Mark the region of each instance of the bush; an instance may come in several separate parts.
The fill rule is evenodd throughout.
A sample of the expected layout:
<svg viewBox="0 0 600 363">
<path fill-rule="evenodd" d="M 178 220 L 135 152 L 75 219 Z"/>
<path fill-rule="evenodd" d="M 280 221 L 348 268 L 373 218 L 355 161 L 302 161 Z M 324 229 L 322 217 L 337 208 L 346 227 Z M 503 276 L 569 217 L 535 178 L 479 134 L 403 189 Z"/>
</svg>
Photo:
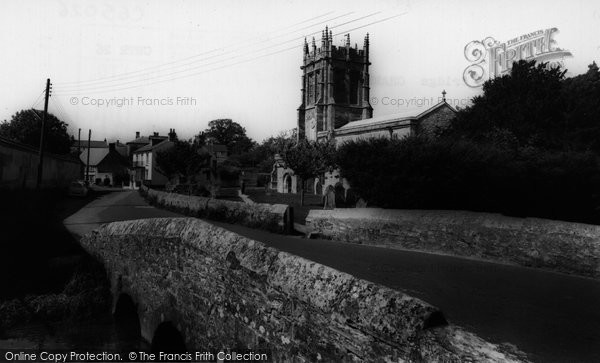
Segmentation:
<svg viewBox="0 0 600 363">
<path fill-rule="evenodd" d="M 378 139 L 349 142 L 342 145 L 338 153 L 338 162 L 343 176 L 347 178 L 354 191 L 372 205 L 387 208 L 418 209 L 455 209 L 505 213 L 511 215 L 528 216 L 596 223 L 600 223 L 597 209 L 600 192 L 600 171 L 597 156 L 588 152 L 558 151 L 543 150 L 531 147 L 511 147 L 500 144 L 486 145 L 463 140 L 433 139 L 411 137 L 400 140 Z"/>
<path fill-rule="evenodd" d="M 185 195 L 189 195 L 205 197 L 210 197 L 210 191 L 204 185 L 200 184 L 179 184 L 173 187 L 172 192 Z"/>
</svg>

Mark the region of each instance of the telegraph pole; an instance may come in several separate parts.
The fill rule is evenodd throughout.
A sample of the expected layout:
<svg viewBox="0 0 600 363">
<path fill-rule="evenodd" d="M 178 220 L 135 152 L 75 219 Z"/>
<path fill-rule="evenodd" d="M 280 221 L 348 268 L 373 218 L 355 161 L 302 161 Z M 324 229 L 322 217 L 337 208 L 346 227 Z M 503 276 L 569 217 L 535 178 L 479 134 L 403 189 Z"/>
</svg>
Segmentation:
<svg viewBox="0 0 600 363">
<path fill-rule="evenodd" d="M 86 177 L 85 179 L 88 184 L 92 184 L 90 183 L 89 182 L 89 169 L 90 153 L 91 135 L 91 129 L 89 129 L 88 136 L 88 144 L 87 153 L 86 172 Z"/>
<path fill-rule="evenodd" d="M 80 166 L 80 172 L 79 174 L 82 179 L 83 179 L 83 166 L 81 163 L 80 157 L 81 155 L 81 128 L 79 128 L 78 131 L 78 149 L 77 156 L 79 160 Z"/>
<path fill-rule="evenodd" d="M 51 87 L 50 79 L 48 77 L 46 85 L 45 98 L 44 110 L 42 120 L 40 141 L 39 150 L 39 157 L 37 178 L 36 189 L 39 189 L 42 182 L 43 170 L 44 145 L 44 139 L 46 130 L 45 123 L 46 120 Z"/>
</svg>

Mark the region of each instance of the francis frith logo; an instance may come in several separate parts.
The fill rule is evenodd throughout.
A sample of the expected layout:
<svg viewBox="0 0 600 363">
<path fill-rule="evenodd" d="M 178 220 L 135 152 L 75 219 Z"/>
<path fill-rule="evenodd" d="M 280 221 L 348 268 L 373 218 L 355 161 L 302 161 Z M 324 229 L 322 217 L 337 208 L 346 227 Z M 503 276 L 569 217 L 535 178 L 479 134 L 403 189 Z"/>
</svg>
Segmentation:
<svg viewBox="0 0 600 363">
<path fill-rule="evenodd" d="M 569 51 L 557 47 L 553 36 L 558 32 L 558 28 L 548 28 L 521 35 L 504 42 L 499 42 L 492 37 L 488 37 L 480 41 L 476 40 L 468 43 L 464 49 L 465 58 L 472 63 L 463 71 L 463 81 L 470 87 L 479 87 L 488 79 L 507 74 L 510 70 L 513 63 L 522 60 L 535 60 L 539 62 L 547 62 L 549 67 L 563 66 L 564 58 L 572 55 Z"/>
</svg>

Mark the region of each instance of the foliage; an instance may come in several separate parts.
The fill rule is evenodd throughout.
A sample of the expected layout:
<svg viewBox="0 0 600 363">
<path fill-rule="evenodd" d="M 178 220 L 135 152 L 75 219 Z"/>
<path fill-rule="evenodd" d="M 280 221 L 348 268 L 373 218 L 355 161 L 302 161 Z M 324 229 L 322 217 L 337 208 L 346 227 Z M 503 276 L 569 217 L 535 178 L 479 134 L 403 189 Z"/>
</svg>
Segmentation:
<svg viewBox="0 0 600 363">
<path fill-rule="evenodd" d="M 600 154 L 600 70 L 595 62 L 588 66 L 588 71 L 581 75 L 571 78 L 566 79 L 563 83 L 562 94 L 565 100 L 565 110 L 564 114 L 566 131 L 564 136 L 565 148 L 569 149 L 584 150 L 592 150 Z"/>
<path fill-rule="evenodd" d="M 288 167 L 292 169 L 297 176 L 304 180 L 320 175 L 335 165 L 335 145 L 331 142 L 311 141 L 306 139 L 302 139 L 297 141 L 287 141 L 281 146 L 280 155 L 282 159 Z"/>
<path fill-rule="evenodd" d="M 533 61 L 522 61 L 514 64 L 510 74 L 488 80 L 484 83 L 482 96 L 473 97 L 473 105 L 459 112 L 456 120 L 447 132 L 447 136 L 467 138 L 479 143 L 492 143 L 515 147 L 530 146 L 553 150 L 592 150 L 600 153 L 600 101 L 600 73 L 596 64 L 592 62 L 587 73 L 571 78 L 564 77 L 566 71 L 556 68 L 548 68 L 546 63 L 537 64 Z"/>
<path fill-rule="evenodd" d="M 187 182 L 192 180 L 194 176 L 200 172 L 202 168 L 208 166 L 209 154 L 201 152 L 203 146 L 197 139 L 193 141 L 187 141 L 175 140 L 172 147 L 162 151 L 157 152 L 156 157 L 156 164 L 159 170 L 169 177 L 177 176 L 183 176 Z"/>
<path fill-rule="evenodd" d="M 257 168 L 259 172 L 271 172 L 275 161 L 274 156 L 276 154 L 282 149 L 285 144 L 296 140 L 295 130 L 280 132 L 277 136 L 272 136 L 266 139 L 261 144 L 255 144 L 248 152 L 230 157 L 230 160 L 234 160 L 241 167 L 248 167 Z"/>
<path fill-rule="evenodd" d="M 241 171 L 237 163 L 228 160 L 218 165 L 217 169 L 217 173 L 221 182 L 228 184 L 234 183 L 237 184 Z"/>
<path fill-rule="evenodd" d="M 11 117 L 10 122 L 4 120 L 0 125 L 0 136 L 13 140 L 17 142 L 37 148 L 39 147 L 41 130 L 41 122 L 43 111 L 31 109 L 29 110 L 21 110 Z M 45 124 L 46 129 L 45 140 L 45 150 L 51 153 L 60 154 L 69 154 L 71 143 L 71 138 L 67 131 L 68 124 L 60 120 L 52 114 L 48 112 Z"/>
<path fill-rule="evenodd" d="M 434 140 L 414 137 L 399 140 L 380 139 L 344 143 L 339 150 L 338 159 L 342 174 L 349 180 L 354 191 L 372 204 L 388 208 L 417 209 L 459 209 L 494 212 L 523 216 L 532 216 L 589 222 L 600 222 L 597 209 L 600 193 L 600 170 L 597 156 L 590 152 L 562 151 L 546 150 L 529 146 L 508 149 L 491 143 L 486 145 L 467 140 L 455 140 L 444 138 Z"/>
<path fill-rule="evenodd" d="M 254 145 L 256 143 L 247 136 L 245 128 L 230 119 L 218 119 L 209 122 L 208 127 L 203 133 L 207 140 L 211 140 L 215 143 L 227 146 L 229 155 L 236 155 L 244 153 L 251 149 Z"/>
<path fill-rule="evenodd" d="M 461 209 L 570 220 L 600 224 L 600 167 L 598 159 L 600 151 L 600 73 L 595 62 L 584 75 L 565 79 L 565 71 L 532 62 L 522 61 L 514 64 L 510 74 L 487 81 L 483 88 L 483 95 L 473 98 L 473 105 L 460 111 L 457 118 L 449 128 L 432 140 L 414 136 L 399 140 L 379 139 L 349 142 L 339 147 L 337 163 L 355 192 L 371 204 L 389 208 L 428 209 Z"/>
<path fill-rule="evenodd" d="M 305 139 L 301 139 L 297 141 L 289 140 L 283 142 L 279 147 L 281 147 L 279 154 L 287 167 L 291 168 L 296 176 L 300 179 L 301 195 L 301 205 L 304 205 L 304 181 L 320 175 L 329 169 L 335 167 L 335 144 L 331 141 L 312 141 Z"/>
</svg>

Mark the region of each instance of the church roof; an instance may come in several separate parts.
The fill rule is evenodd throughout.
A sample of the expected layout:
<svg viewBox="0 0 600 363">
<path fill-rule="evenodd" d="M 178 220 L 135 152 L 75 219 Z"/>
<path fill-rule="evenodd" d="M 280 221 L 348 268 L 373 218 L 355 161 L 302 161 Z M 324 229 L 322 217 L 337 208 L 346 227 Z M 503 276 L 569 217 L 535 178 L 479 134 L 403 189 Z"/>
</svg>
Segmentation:
<svg viewBox="0 0 600 363">
<path fill-rule="evenodd" d="M 415 109 L 408 109 L 400 113 L 397 113 L 375 117 L 367 119 L 352 121 L 337 129 L 336 132 L 350 131 L 357 128 L 384 127 L 388 124 L 396 124 L 405 121 L 417 120 L 444 106 L 449 107 L 452 111 L 456 112 L 456 110 L 446 102 L 442 101 L 428 109 L 419 113 L 422 109 L 419 108 Z"/>
</svg>

